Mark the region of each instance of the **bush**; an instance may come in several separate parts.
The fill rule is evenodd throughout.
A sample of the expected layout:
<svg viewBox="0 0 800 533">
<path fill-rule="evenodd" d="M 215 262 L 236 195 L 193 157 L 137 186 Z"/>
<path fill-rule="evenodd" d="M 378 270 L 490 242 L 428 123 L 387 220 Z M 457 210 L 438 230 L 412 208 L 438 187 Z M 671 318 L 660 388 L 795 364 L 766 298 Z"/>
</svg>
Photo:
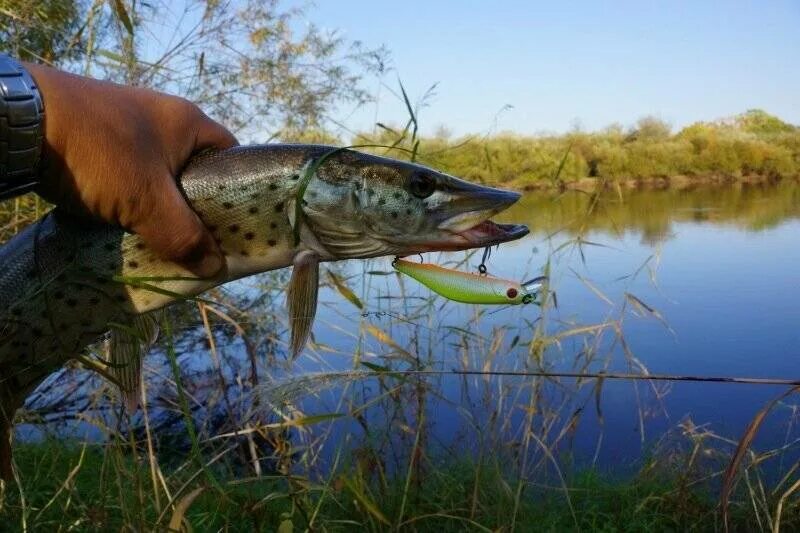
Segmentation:
<svg viewBox="0 0 800 533">
<path fill-rule="evenodd" d="M 769 178 L 795 178 L 800 176 L 800 130 L 762 111 L 752 110 L 734 118 L 710 123 L 698 122 L 673 135 L 668 124 L 654 117 L 646 117 L 638 121 L 636 127 L 625 134 L 621 126 L 615 125 L 595 133 L 573 132 L 563 136 L 522 136 L 506 132 L 485 138 L 467 137 L 454 139 L 444 133 L 432 138 L 419 139 L 418 159 L 450 173 L 473 181 L 521 188 L 551 185 L 563 158 L 567 155 L 558 180 L 567 183 L 586 178 L 597 178 L 615 180 L 662 178 L 676 176 L 696 176 L 723 175 L 738 178 L 750 176 Z M 378 135 L 359 135 L 352 144 L 374 143 L 392 145 L 402 136 L 399 129 L 383 128 Z M 408 134 L 398 145 L 411 151 L 413 144 Z M 394 152 L 395 156 L 408 157 L 408 153 Z"/>
</svg>

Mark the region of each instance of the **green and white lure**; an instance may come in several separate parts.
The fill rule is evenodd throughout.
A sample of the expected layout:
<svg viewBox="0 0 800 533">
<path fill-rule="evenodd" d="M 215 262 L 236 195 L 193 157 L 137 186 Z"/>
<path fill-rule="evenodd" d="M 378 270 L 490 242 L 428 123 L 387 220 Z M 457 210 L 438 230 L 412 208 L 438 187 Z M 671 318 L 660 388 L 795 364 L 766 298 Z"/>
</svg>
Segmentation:
<svg viewBox="0 0 800 533">
<path fill-rule="evenodd" d="M 547 278 L 543 276 L 521 283 L 481 274 L 468 273 L 445 268 L 432 264 L 412 262 L 397 258 L 393 263 L 394 268 L 400 272 L 411 277 L 438 294 L 453 301 L 475 304 L 496 304 L 515 305 L 535 303 L 535 298 Z"/>
</svg>

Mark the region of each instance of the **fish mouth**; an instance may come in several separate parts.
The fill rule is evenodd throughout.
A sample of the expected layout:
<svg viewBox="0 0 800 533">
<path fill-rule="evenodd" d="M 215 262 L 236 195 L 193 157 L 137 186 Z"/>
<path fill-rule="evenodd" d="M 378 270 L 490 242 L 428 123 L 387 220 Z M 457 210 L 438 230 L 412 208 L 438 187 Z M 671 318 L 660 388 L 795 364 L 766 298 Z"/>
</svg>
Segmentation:
<svg viewBox="0 0 800 533">
<path fill-rule="evenodd" d="M 422 243 L 421 248 L 418 252 L 449 251 L 459 251 L 496 245 L 522 238 L 529 233 L 529 228 L 522 224 L 500 224 L 487 219 L 480 222 L 466 229 L 459 231 L 446 232 L 440 238 L 433 241 Z"/>
<path fill-rule="evenodd" d="M 521 198 L 521 193 L 472 183 L 450 176 L 440 176 L 440 185 L 444 200 L 429 214 L 435 228 L 412 240 L 406 251 L 412 253 L 443 251 L 458 251 L 497 245 L 522 238 L 529 233 L 528 227 L 521 224 L 502 224 L 493 222 L 490 218 L 511 206 Z"/>
<path fill-rule="evenodd" d="M 472 183 L 448 176 L 443 187 L 450 196 L 450 200 L 442 206 L 441 211 L 443 218 L 439 224 L 439 238 L 435 248 L 439 250 L 459 250 L 491 246 L 519 239 L 529 233 L 527 226 L 519 224 L 499 224 L 489 220 L 492 216 L 506 209 L 521 199 L 521 193 Z"/>
<path fill-rule="evenodd" d="M 457 234 L 476 247 L 490 246 L 516 240 L 523 237 L 529 233 L 529 228 L 523 224 L 502 224 L 496 223 L 490 220 L 485 220 L 468 229 Z"/>
</svg>

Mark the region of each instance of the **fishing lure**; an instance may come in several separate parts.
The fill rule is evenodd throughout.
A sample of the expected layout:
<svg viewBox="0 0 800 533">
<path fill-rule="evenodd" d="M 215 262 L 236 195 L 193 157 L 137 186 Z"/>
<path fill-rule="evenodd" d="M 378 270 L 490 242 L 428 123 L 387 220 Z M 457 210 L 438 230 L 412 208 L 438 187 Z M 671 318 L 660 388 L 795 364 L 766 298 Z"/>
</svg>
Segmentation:
<svg viewBox="0 0 800 533">
<path fill-rule="evenodd" d="M 482 274 L 468 273 L 441 267 L 437 265 L 412 262 L 397 258 L 393 262 L 394 269 L 411 277 L 440 295 L 451 300 L 464 303 L 479 304 L 498 304 L 515 305 L 532 303 L 547 278 L 544 275 L 522 283 L 502 279 Z"/>
</svg>

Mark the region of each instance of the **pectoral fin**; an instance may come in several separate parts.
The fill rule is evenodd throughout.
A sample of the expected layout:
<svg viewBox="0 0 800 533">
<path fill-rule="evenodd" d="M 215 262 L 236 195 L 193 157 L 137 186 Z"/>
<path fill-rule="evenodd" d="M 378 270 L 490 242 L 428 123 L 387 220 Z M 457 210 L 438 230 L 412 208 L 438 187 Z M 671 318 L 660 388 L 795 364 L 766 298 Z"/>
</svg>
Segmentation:
<svg viewBox="0 0 800 533">
<path fill-rule="evenodd" d="M 316 310 L 319 276 L 319 258 L 316 253 L 309 251 L 303 251 L 296 255 L 293 264 L 293 270 L 287 294 L 287 299 L 291 330 L 290 352 L 292 360 L 297 357 L 305 345 L 311 330 Z"/>
<path fill-rule="evenodd" d="M 107 345 L 109 366 L 109 373 L 117 380 L 126 409 L 132 415 L 137 409 L 141 392 L 142 369 L 142 359 L 157 338 L 159 331 L 157 320 L 150 314 L 143 314 L 135 317 L 129 326 L 125 327 L 120 325 L 112 329 Z"/>
</svg>

